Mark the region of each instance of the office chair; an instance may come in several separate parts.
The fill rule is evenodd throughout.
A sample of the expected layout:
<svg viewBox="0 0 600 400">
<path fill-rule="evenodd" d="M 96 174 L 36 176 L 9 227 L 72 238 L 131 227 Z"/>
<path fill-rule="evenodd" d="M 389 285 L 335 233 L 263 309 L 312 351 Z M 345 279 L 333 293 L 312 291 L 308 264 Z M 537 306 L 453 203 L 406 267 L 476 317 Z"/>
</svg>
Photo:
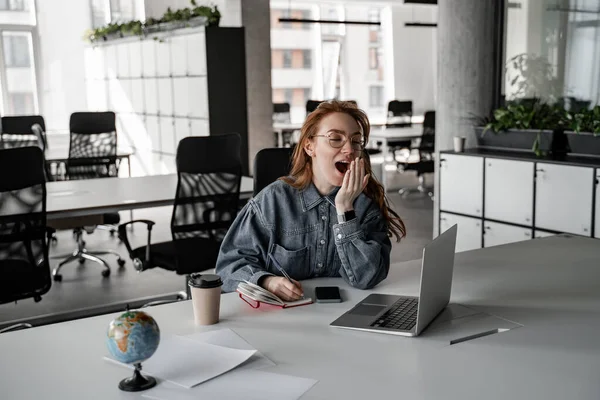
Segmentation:
<svg viewBox="0 0 600 400">
<path fill-rule="evenodd" d="M 254 179 L 253 196 L 255 196 L 264 188 L 281 177 L 289 174 L 291 166 L 291 160 L 294 148 L 266 148 L 261 150 L 256 154 L 254 162 Z"/>
<path fill-rule="evenodd" d="M 0 143 L 0 148 L 11 148 L 43 145 L 43 151 L 45 151 L 47 144 L 45 133 L 46 130 L 43 116 L 37 115 L 25 115 L 23 116 L 5 116 L 0 119 L 1 130 Z M 32 128 L 37 125 L 39 128 Z"/>
<path fill-rule="evenodd" d="M 0 150 L 0 171 L 18 170 L 19 174 L 3 173 L 0 177 L 0 304 L 31 298 L 38 303 L 51 286 L 48 244 L 52 229 L 46 228 L 46 191 L 44 169 L 44 159 L 42 151 L 36 147 L 24 147 L 11 149 Z M 18 324 L 2 330 L 6 331 L 26 327 L 28 324 Z"/>
<path fill-rule="evenodd" d="M 412 101 L 403 101 L 393 100 L 388 103 L 388 113 L 386 123 L 386 127 L 412 127 L 412 122 L 413 106 Z M 388 146 L 396 160 L 396 151 L 404 151 L 405 155 L 403 158 L 406 159 L 410 156 L 410 152 L 412 148 L 412 140 L 398 140 L 394 141 L 388 141 Z"/>
<path fill-rule="evenodd" d="M 126 247 L 135 269 L 140 272 L 157 267 L 173 271 L 181 275 L 186 275 L 214 268 L 222 240 L 227 230 L 237 215 L 241 181 L 242 167 L 240 152 L 241 140 L 239 134 L 225 134 L 205 137 L 186 137 L 180 141 L 177 150 L 176 161 L 178 178 L 170 226 L 172 238 L 169 242 L 151 243 L 151 233 L 155 222 L 148 220 L 133 220 L 118 226 L 119 235 Z M 132 248 L 127 235 L 127 226 L 137 222 L 146 224 L 148 231 L 147 245 L 136 248 Z"/>
<path fill-rule="evenodd" d="M 323 101 L 313 100 L 308 100 L 306 103 L 306 115 L 307 115 L 314 111 Z"/>
<path fill-rule="evenodd" d="M 416 171 L 419 183 L 417 188 L 406 188 L 400 189 L 399 193 L 404 197 L 410 193 L 427 193 L 429 197 L 433 196 L 432 188 L 426 188 L 424 184 L 424 174 L 434 172 L 435 132 L 435 111 L 427 111 L 424 116 L 423 127 L 423 131 L 418 148 L 419 156 L 419 160 L 416 162 L 404 164 L 404 171 Z"/>
<path fill-rule="evenodd" d="M 273 123 L 291 123 L 290 103 L 273 103 Z M 293 130 L 285 129 L 282 132 L 282 138 L 283 146 L 287 147 L 291 145 L 293 137 Z M 278 137 L 277 132 L 274 132 L 275 138 L 275 146 L 278 146 Z"/>
<path fill-rule="evenodd" d="M 75 180 L 114 177 L 118 176 L 117 143 L 116 118 L 114 112 L 76 112 L 71 115 L 70 122 L 70 139 L 69 156 L 66 164 L 65 173 L 66 179 Z M 118 264 L 121 268 L 126 263 L 115 250 L 87 251 L 83 237 L 84 229 L 89 235 L 97 226 L 90 227 L 78 227 L 74 229 L 74 234 L 77 245 L 77 249 L 71 254 L 58 257 L 65 257 L 53 271 L 53 279 L 61 282 L 62 276 L 59 272 L 63 265 L 75 260 L 82 264 L 87 260 L 93 261 L 105 267 L 101 275 L 107 278 L 110 274 L 110 267 L 106 261 L 96 256 L 108 254 L 116 255 Z M 104 213 L 102 217 L 103 225 L 108 225 L 112 235 L 116 230 L 116 226 L 120 221 L 119 213 Z"/>
</svg>

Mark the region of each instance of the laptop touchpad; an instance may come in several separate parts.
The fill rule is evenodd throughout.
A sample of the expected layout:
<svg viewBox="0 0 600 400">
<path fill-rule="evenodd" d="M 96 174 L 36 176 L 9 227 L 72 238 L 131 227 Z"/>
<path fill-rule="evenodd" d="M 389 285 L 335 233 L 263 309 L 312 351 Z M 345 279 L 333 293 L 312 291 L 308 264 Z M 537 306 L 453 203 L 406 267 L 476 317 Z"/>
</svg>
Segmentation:
<svg viewBox="0 0 600 400">
<path fill-rule="evenodd" d="M 359 305 L 350 311 L 349 314 L 352 315 L 375 316 L 388 306 L 385 306 L 381 305 L 359 304 Z"/>
</svg>

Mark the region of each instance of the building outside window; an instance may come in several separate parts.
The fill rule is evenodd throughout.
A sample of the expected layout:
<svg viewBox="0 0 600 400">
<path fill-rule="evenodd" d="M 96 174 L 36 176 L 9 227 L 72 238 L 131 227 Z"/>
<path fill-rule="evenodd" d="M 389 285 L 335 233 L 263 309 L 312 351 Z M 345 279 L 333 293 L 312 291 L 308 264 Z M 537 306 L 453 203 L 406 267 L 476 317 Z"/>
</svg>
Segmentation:
<svg viewBox="0 0 600 400">
<path fill-rule="evenodd" d="M 138 19 L 143 19 L 143 13 L 135 9 L 135 0 L 91 0 L 92 16 L 92 25 L 94 29 L 108 24 L 109 23 L 123 22 Z"/>
<path fill-rule="evenodd" d="M 292 50 L 282 50 L 283 58 L 282 68 L 292 68 Z"/>
<path fill-rule="evenodd" d="M 289 88 L 285 88 L 287 89 L 284 89 L 284 102 L 291 104 L 293 103 L 293 89 Z"/>
<path fill-rule="evenodd" d="M 6 68 L 27 68 L 31 66 L 28 38 L 23 35 L 3 35 L 3 43 L 5 62 Z"/>
<path fill-rule="evenodd" d="M 312 51 L 310 50 L 303 50 L 303 68 L 308 69 L 312 68 Z"/>
<path fill-rule="evenodd" d="M 0 10 L 3 11 L 27 11 L 28 9 L 28 1 L 24 0 L 0 0 Z"/>
<path fill-rule="evenodd" d="M 369 104 L 370 108 L 383 107 L 384 103 L 383 96 L 384 98 L 384 91 L 382 86 L 370 86 L 369 89 Z"/>
<path fill-rule="evenodd" d="M 373 70 L 379 68 L 378 49 L 375 47 L 370 47 L 368 51 L 369 51 L 369 68 Z"/>
</svg>

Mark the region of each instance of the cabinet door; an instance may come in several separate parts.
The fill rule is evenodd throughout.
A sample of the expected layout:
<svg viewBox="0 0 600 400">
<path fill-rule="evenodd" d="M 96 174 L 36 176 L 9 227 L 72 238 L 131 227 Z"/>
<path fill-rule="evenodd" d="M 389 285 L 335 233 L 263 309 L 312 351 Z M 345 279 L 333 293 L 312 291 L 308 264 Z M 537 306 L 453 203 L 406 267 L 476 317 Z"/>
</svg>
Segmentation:
<svg viewBox="0 0 600 400">
<path fill-rule="evenodd" d="M 532 226 L 534 181 L 534 162 L 529 162 L 487 158 L 485 162 L 485 218 L 523 225 Z"/>
<path fill-rule="evenodd" d="M 545 229 L 591 237 L 593 185 L 594 172 L 592 168 L 569 166 L 555 164 L 537 163 L 536 168 L 536 228 Z"/>
<path fill-rule="evenodd" d="M 164 38 L 162 42 L 157 42 L 155 47 L 156 51 L 156 75 L 159 77 L 169 77 L 171 74 L 171 60 L 170 43 L 170 39 Z"/>
<path fill-rule="evenodd" d="M 485 221 L 484 224 L 484 235 L 483 237 L 484 247 L 490 247 L 515 242 L 532 239 L 532 229 L 514 226 L 495 222 Z"/>
<path fill-rule="evenodd" d="M 446 213 L 440 213 L 440 233 L 442 233 L 456 224 L 458 224 L 457 231 L 456 252 L 471 250 L 481 248 L 482 238 L 482 230 L 481 226 L 482 222 L 481 219 L 462 216 Z"/>
<path fill-rule="evenodd" d="M 450 154 L 442 154 L 440 157 L 441 162 L 440 173 L 440 210 L 453 212 L 480 217 L 482 216 L 483 194 L 483 165 L 484 159 L 480 157 Z"/>
<path fill-rule="evenodd" d="M 594 225 L 594 229 L 595 231 L 594 236 L 599 239 L 600 239 L 600 168 L 596 169 L 596 222 Z"/>
</svg>

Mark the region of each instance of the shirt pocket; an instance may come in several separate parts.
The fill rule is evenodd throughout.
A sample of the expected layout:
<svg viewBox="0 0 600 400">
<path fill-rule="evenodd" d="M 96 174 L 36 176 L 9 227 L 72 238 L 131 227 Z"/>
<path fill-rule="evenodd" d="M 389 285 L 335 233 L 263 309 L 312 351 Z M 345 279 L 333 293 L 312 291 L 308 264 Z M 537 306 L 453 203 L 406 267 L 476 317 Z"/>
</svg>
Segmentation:
<svg viewBox="0 0 600 400">
<path fill-rule="evenodd" d="M 299 280 L 305 279 L 310 277 L 309 251 L 309 247 L 305 247 L 298 250 L 289 250 L 275 243 L 274 242 L 269 253 L 278 263 L 292 279 Z M 275 274 L 280 276 L 284 275 L 278 269 L 273 260 L 269 259 L 269 270 Z"/>
</svg>

